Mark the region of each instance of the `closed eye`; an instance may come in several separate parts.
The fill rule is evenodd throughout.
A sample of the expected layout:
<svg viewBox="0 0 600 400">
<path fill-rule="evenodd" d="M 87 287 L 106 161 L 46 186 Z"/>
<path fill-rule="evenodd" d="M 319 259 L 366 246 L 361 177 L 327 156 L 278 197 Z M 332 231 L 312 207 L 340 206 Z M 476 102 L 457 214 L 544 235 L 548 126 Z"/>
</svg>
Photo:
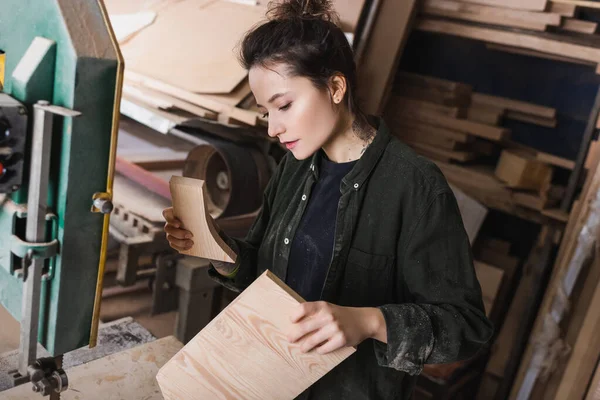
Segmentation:
<svg viewBox="0 0 600 400">
<path fill-rule="evenodd" d="M 279 108 L 280 111 L 284 111 L 290 108 L 292 104 L 291 102 Z"/>
</svg>

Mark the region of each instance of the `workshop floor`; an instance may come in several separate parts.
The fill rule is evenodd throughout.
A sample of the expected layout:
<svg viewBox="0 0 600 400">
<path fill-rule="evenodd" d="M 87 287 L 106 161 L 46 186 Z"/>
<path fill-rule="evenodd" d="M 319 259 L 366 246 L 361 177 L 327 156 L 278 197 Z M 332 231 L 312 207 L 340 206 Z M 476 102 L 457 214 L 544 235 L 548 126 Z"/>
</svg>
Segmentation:
<svg viewBox="0 0 600 400">
<path fill-rule="evenodd" d="M 17 349 L 19 345 L 19 329 L 20 325 L 8 312 L 1 304 L 0 307 L 0 325 L 3 329 L 0 329 L 0 354 Z"/>
</svg>

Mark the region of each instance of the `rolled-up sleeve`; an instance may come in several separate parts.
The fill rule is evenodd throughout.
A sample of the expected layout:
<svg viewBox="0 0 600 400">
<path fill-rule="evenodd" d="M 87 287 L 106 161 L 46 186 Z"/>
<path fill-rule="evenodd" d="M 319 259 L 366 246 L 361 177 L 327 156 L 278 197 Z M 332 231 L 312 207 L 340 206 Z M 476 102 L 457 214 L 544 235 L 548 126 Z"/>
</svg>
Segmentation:
<svg viewBox="0 0 600 400">
<path fill-rule="evenodd" d="M 480 286 L 475 273 L 469 242 L 454 195 L 448 190 L 434 196 L 408 233 L 408 241 L 401 240 L 398 248 L 397 284 L 405 294 L 404 299 L 406 303 L 384 305 L 379 307 L 384 316 L 387 328 L 387 344 L 375 341 L 375 352 L 379 364 L 415 375 L 421 372 L 424 364 L 437 364 L 455 362 L 471 357 L 489 341 L 493 332 L 492 324 L 485 315 Z"/>
</svg>

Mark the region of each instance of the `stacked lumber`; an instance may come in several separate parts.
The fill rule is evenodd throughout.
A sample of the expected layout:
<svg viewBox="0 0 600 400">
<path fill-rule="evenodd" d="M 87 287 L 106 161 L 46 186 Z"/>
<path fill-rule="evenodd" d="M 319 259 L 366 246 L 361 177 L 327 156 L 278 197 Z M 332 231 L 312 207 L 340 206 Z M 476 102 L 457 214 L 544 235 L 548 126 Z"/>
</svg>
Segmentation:
<svg viewBox="0 0 600 400">
<path fill-rule="evenodd" d="M 599 8 L 597 2 L 560 0 L 553 1 L 539 0 L 424 0 L 420 10 L 420 18 L 415 25 L 416 30 L 452 35 L 486 42 L 490 49 L 587 65 L 596 67 L 600 61 L 600 51 L 596 34 L 598 30 L 597 22 L 584 19 L 584 15 L 578 11 L 585 8 Z"/>
<path fill-rule="evenodd" d="M 598 374 L 597 365 L 600 356 L 600 342 L 598 332 L 600 328 L 600 261 L 598 250 L 598 218 L 600 214 L 600 200 L 598 196 L 600 185 L 600 172 L 595 164 L 593 173 L 588 176 L 579 200 L 573 208 L 553 269 L 553 274 L 547 289 L 511 392 L 511 398 L 546 399 L 597 399 Z"/>
<path fill-rule="evenodd" d="M 246 71 L 237 60 L 234 50 L 242 35 L 264 17 L 264 7 L 224 1 L 194 0 L 154 2 L 154 6 L 140 10 L 127 9 L 128 14 L 121 14 L 124 5 L 109 0 L 107 8 L 116 32 L 124 32 L 125 27 L 130 30 L 118 36 L 126 67 L 122 111 L 126 115 L 145 111 L 155 114 L 174 125 L 179 125 L 193 119 L 216 120 L 222 123 L 255 126 L 261 122 L 257 111 L 244 109 L 240 106 L 251 94 Z M 144 24 L 135 25 L 142 19 Z M 151 16 L 143 19 L 142 14 Z M 224 19 L 230 22 L 223 24 Z"/>
<path fill-rule="evenodd" d="M 539 222 L 543 216 L 567 222 L 565 213 L 556 213 L 551 209 L 561 197 L 564 189 L 560 186 L 553 184 L 554 168 L 574 169 L 574 162 L 520 144 L 510 140 L 511 131 L 501 125 L 505 120 L 512 119 L 527 123 L 549 127 L 556 125 L 556 109 L 511 99 L 473 92 L 471 85 L 400 71 L 395 86 L 395 93 L 388 102 L 385 113 L 385 117 L 393 133 L 417 152 L 435 161 L 450 182 L 484 205 Z"/>
</svg>

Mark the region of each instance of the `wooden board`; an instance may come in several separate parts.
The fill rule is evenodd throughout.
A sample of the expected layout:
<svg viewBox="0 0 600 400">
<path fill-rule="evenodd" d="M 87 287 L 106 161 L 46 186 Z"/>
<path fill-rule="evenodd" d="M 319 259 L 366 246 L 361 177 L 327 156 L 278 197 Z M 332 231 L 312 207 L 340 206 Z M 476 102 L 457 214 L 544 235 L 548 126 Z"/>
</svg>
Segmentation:
<svg viewBox="0 0 600 400">
<path fill-rule="evenodd" d="M 189 91 L 201 93 L 230 93 L 246 78 L 247 72 L 239 63 L 234 52 L 236 46 L 246 31 L 264 18 L 264 8 L 223 1 L 193 0 L 183 0 L 161 9 L 155 22 L 143 30 L 121 47 L 128 70 L 137 72 Z"/>
<path fill-rule="evenodd" d="M 402 126 L 392 128 L 392 133 L 397 136 L 403 141 L 415 143 L 421 143 L 438 147 L 448 150 L 457 150 L 464 146 L 463 144 L 444 136 L 433 133 L 425 129 L 406 127 Z"/>
<path fill-rule="evenodd" d="M 556 128 L 557 124 L 556 118 L 549 119 L 540 117 L 525 113 L 510 110 L 506 112 L 505 117 L 508 119 L 514 120 L 541 126 L 551 128 Z"/>
<path fill-rule="evenodd" d="M 556 13 L 566 17 L 575 17 L 577 9 L 577 6 L 569 4 L 563 4 L 559 3 L 551 2 L 549 9 L 549 12 L 554 13 Z"/>
<path fill-rule="evenodd" d="M 489 125 L 498 126 L 502 119 L 505 114 L 505 109 L 497 107 L 485 106 L 473 104 L 468 108 L 467 115 L 467 119 L 472 121 Z"/>
<path fill-rule="evenodd" d="M 128 70 L 125 74 L 125 81 L 133 83 L 166 94 L 220 114 L 224 114 L 248 125 L 256 126 L 258 117 L 258 113 L 249 110 L 245 110 L 235 107 L 230 106 L 219 101 L 215 100 L 214 96 L 208 96 L 190 92 L 179 88 L 156 79 L 151 78 Z"/>
<path fill-rule="evenodd" d="M 177 176 L 173 176 L 169 182 L 173 206 L 173 210 L 175 217 L 181 221 L 183 228 L 191 232 L 195 236 L 192 238 L 194 245 L 190 250 L 181 252 L 183 254 L 214 260 L 223 261 L 233 263 L 236 259 L 236 254 L 223 240 L 219 235 L 217 229 L 214 225 L 213 219 L 207 211 L 204 199 L 207 196 L 205 192 L 205 182 L 201 180 Z"/>
<path fill-rule="evenodd" d="M 486 217 L 489 210 L 479 202 L 469 196 L 457 187 L 453 185 L 450 185 L 456 199 L 463 222 L 466 231 L 471 245 L 474 243 L 482 224 Z"/>
<path fill-rule="evenodd" d="M 459 119 L 438 115 L 427 110 L 404 109 L 391 105 L 394 107 L 396 118 L 404 118 L 417 120 L 427 124 L 465 133 L 486 139 L 496 141 L 507 140 L 510 134 L 510 130 L 503 128 L 487 125 L 463 119 Z"/>
<path fill-rule="evenodd" d="M 585 399 L 586 400 L 600 400 L 600 362 L 597 367 L 594 375 L 590 383 L 587 395 Z"/>
<path fill-rule="evenodd" d="M 481 93 L 474 93 L 472 96 L 472 100 L 473 104 L 505 108 L 507 110 L 548 119 L 552 119 L 556 118 L 556 109 L 526 102 L 517 100 L 500 97 Z"/>
<path fill-rule="evenodd" d="M 552 169 L 548 165 L 537 160 L 525 152 L 514 149 L 507 149 L 502 151 L 500 158 L 496 167 L 495 174 L 499 179 L 505 182 L 509 187 L 521 189 L 536 190 L 541 190 L 548 184 L 552 174 Z"/>
<path fill-rule="evenodd" d="M 596 63 L 594 62 L 576 59 L 555 54 L 551 54 L 529 49 L 522 48 L 504 45 L 495 44 L 491 43 L 486 43 L 486 47 L 490 50 L 504 52 L 512 54 L 516 54 L 531 57 L 546 59 L 550 60 L 595 67 Z"/>
<path fill-rule="evenodd" d="M 533 24 L 530 26 L 541 26 L 552 25 L 559 26 L 561 23 L 561 15 L 557 13 L 547 12 L 535 12 L 505 8 L 466 3 L 465 2 L 448 0 L 427 0 L 424 2 L 425 12 L 430 8 L 434 8 L 438 10 L 450 11 L 454 13 L 459 13 L 464 16 L 464 15 L 487 18 L 498 21 L 502 19 L 508 20 L 513 23 Z"/>
<path fill-rule="evenodd" d="M 596 33 L 598 28 L 598 24 L 594 22 L 589 21 L 585 21 L 571 18 L 565 18 L 561 27 L 562 30 L 579 33 L 592 34 Z"/>
<path fill-rule="evenodd" d="M 496 297 L 500 288 L 504 274 L 503 270 L 475 260 L 474 264 L 476 275 L 481 287 L 483 300 L 485 308 L 486 315 L 490 315 L 492 311 Z"/>
<path fill-rule="evenodd" d="M 592 375 L 596 367 L 600 354 L 600 306 L 600 283 L 598 283 L 580 331 L 568 361 L 567 366 L 556 395 L 556 399 L 580 399 L 584 398 L 586 389 Z"/>
<path fill-rule="evenodd" d="M 69 382 L 69 389 L 61 394 L 61 400 L 105 400 L 116 399 L 139 400 L 162 400 L 162 396 L 155 378 L 160 368 L 178 352 L 184 346 L 172 336 L 164 338 L 77 366 L 67 370 Z M 31 384 L 25 384 L 0 393 L 0 397 L 4 400 L 38 400 L 43 398 L 40 394 L 32 392 Z"/>
<path fill-rule="evenodd" d="M 392 88 L 392 84 L 405 43 L 412 28 L 412 24 L 416 11 L 416 0 L 405 0 L 403 1 L 385 1 L 381 2 L 373 24 L 373 29 L 366 43 L 365 51 L 357 68 L 358 81 L 360 82 L 359 96 L 365 105 L 365 112 L 372 115 L 381 115 L 383 111 Z"/>
<path fill-rule="evenodd" d="M 456 107 L 447 106 L 438 104 L 431 102 L 421 100 L 402 97 L 397 97 L 395 104 L 400 107 L 407 109 L 421 110 L 425 110 L 437 114 L 447 116 L 455 118 L 462 118 L 466 117 L 466 108 Z"/>
<path fill-rule="evenodd" d="M 299 343 L 290 344 L 284 335 L 291 325 L 290 314 L 303 300 L 273 274 L 267 271 L 256 280 L 197 335 L 171 360 L 158 372 L 157 379 L 166 400 L 209 399 L 231 399 L 238 398 L 264 400 L 293 399 L 354 352 L 355 348 L 344 348 L 326 355 L 320 355 L 314 351 L 302 354 Z"/>
<path fill-rule="evenodd" d="M 483 4 L 493 6 L 524 10 L 544 11 L 546 8 L 547 0 L 461 0 L 461 1 L 469 3 Z"/>
<path fill-rule="evenodd" d="M 468 26 L 464 24 L 430 19 L 420 19 L 415 24 L 415 29 L 430 32 L 453 35 L 468 38 L 533 50 L 572 58 L 592 62 L 596 64 L 600 62 L 600 49 L 582 45 L 569 43 L 537 35 L 529 35 L 515 32 L 472 26 Z"/>
<path fill-rule="evenodd" d="M 403 139 L 403 141 L 412 147 L 418 152 L 428 157 L 431 157 L 435 159 L 446 160 L 452 160 L 460 162 L 465 162 L 470 161 L 477 158 L 477 154 L 471 152 L 459 150 L 450 150 L 420 142 Z"/>
<path fill-rule="evenodd" d="M 463 11 L 456 11 L 451 9 L 430 5 L 428 1 L 423 8 L 423 14 L 428 15 L 462 20 L 495 25 L 542 31 L 546 31 L 547 24 L 543 23 L 520 20 L 496 14 L 474 13 Z"/>
<path fill-rule="evenodd" d="M 459 144 L 465 144 L 472 143 L 475 138 L 471 135 L 436 126 L 430 125 L 417 120 L 402 118 L 395 119 L 391 114 L 386 114 L 387 118 L 386 120 L 390 122 L 390 126 L 394 126 L 397 131 L 404 130 L 412 130 L 426 136 L 436 137 L 440 137 Z"/>
</svg>

